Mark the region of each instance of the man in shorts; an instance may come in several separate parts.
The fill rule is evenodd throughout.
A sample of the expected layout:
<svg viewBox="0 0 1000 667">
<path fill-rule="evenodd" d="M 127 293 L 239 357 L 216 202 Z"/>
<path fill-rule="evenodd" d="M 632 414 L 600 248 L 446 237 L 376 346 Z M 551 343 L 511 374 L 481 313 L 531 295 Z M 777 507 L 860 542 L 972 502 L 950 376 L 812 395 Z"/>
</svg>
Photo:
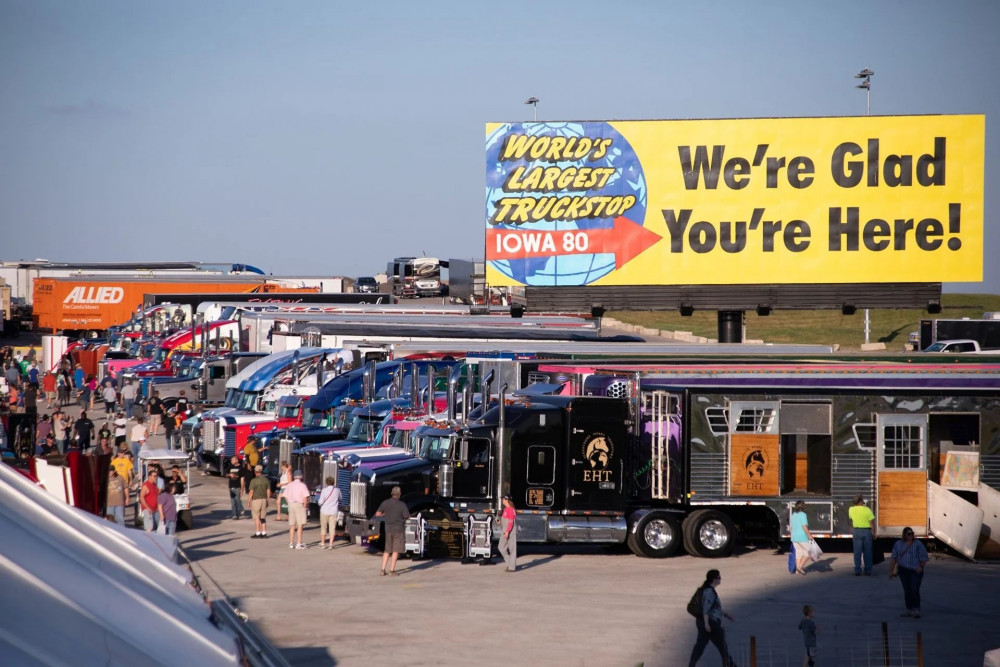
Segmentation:
<svg viewBox="0 0 1000 667">
<path fill-rule="evenodd" d="M 306 549 L 302 541 L 302 535 L 303 527 L 306 521 L 307 511 L 310 495 L 308 488 L 302 481 L 302 470 L 296 470 L 293 475 L 293 481 L 285 487 L 283 494 L 288 506 L 289 528 L 289 549 Z M 297 541 L 293 540 L 297 530 Z"/>
<path fill-rule="evenodd" d="M 402 489 L 398 486 L 394 486 L 391 492 L 391 497 L 382 502 L 374 516 L 379 517 L 384 517 L 384 525 L 385 545 L 381 567 L 381 575 L 386 576 L 386 565 L 391 553 L 391 561 L 388 576 L 395 576 L 395 569 L 399 554 L 405 550 L 405 541 L 404 537 L 405 523 L 410 516 L 406 504 L 400 500 Z"/>
<path fill-rule="evenodd" d="M 267 504 L 271 496 L 270 482 L 263 474 L 263 466 L 257 465 L 254 470 L 256 476 L 249 482 L 249 497 L 251 512 L 255 522 L 255 533 L 252 538 L 267 538 L 266 523 Z"/>
</svg>

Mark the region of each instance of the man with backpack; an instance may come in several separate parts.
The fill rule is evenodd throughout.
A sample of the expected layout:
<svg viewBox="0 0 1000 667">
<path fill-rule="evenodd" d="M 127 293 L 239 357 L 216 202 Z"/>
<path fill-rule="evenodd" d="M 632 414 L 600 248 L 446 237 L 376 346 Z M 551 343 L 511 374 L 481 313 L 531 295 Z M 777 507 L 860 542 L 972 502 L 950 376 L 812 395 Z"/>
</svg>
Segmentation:
<svg viewBox="0 0 1000 667">
<path fill-rule="evenodd" d="M 686 610 L 696 618 L 697 639 L 689 660 L 689 667 L 695 667 L 709 642 L 713 643 L 719 651 L 724 666 L 729 667 L 735 664 L 729 656 L 722 621 L 723 616 L 733 622 L 734 618 L 722 608 L 720 599 L 715 589 L 721 582 L 721 573 L 714 569 L 707 572 L 705 581 L 690 600 Z"/>
</svg>

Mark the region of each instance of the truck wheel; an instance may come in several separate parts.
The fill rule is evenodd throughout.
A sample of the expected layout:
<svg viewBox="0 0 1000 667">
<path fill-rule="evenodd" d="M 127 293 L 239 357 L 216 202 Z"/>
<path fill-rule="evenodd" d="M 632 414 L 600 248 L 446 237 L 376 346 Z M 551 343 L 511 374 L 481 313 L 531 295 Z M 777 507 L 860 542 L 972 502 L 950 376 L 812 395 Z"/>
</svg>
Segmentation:
<svg viewBox="0 0 1000 667">
<path fill-rule="evenodd" d="M 693 519 L 701 513 L 700 509 L 686 516 L 683 521 L 681 530 L 683 541 L 683 545 L 686 552 L 690 555 L 697 556 L 697 553 L 694 548 L 692 526 Z"/>
<path fill-rule="evenodd" d="M 735 541 L 735 526 L 730 518 L 722 512 L 715 510 L 700 510 L 695 512 L 689 517 L 688 526 L 688 534 L 689 548 L 693 555 L 705 558 L 712 558 L 727 557 L 732 553 Z"/>
<path fill-rule="evenodd" d="M 627 542 L 630 549 L 637 555 L 650 558 L 661 558 L 673 555 L 678 549 L 683 539 L 680 526 L 675 518 L 669 514 L 661 512 L 651 512 L 641 517 L 629 532 Z"/>
</svg>

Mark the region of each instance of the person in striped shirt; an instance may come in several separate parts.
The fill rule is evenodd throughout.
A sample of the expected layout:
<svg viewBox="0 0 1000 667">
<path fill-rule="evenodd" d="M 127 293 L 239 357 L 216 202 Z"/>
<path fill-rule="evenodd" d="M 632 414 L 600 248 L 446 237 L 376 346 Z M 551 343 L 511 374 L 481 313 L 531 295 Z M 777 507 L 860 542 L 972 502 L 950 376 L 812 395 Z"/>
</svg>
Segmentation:
<svg viewBox="0 0 1000 667">
<path fill-rule="evenodd" d="M 922 543 L 915 540 L 913 528 L 907 527 L 903 529 L 902 538 L 895 543 L 892 549 L 890 567 L 890 580 L 898 574 L 903 588 L 906 607 L 906 611 L 901 615 L 905 617 L 920 618 L 920 591 L 925 565 L 929 559 L 926 549 Z"/>
</svg>

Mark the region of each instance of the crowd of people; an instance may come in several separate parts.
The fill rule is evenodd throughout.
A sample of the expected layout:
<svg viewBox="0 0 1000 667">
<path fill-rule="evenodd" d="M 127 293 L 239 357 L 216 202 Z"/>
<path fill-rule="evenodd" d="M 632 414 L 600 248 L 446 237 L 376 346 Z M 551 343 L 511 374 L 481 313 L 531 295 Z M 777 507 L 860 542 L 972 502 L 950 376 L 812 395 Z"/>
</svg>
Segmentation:
<svg viewBox="0 0 1000 667">
<path fill-rule="evenodd" d="M 84 453 L 111 453 L 128 438 L 130 420 L 138 425 L 132 428 L 133 442 L 144 442 L 148 436 L 164 433 L 168 448 L 179 447 L 180 426 L 188 414 L 190 407 L 183 390 L 175 404 L 168 409 L 155 390 L 143 410 L 137 410 L 138 388 L 131 380 L 118 381 L 112 376 L 106 376 L 99 382 L 93 374 L 86 374 L 81 366 L 64 357 L 57 369 L 44 373 L 39 370 L 36 350 L 33 346 L 22 356 L 9 347 L 0 348 L 0 365 L 3 369 L 4 386 L 0 388 L 0 412 L 27 416 L 18 421 L 23 431 L 8 439 L 7 448 L 14 450 L 19 458 L 35 455 L 65 454 L 74 449 Z M 81 408 L 80 416 L 74 420 L 64 409 L 74 404 Z M 99 428 L 90 416 L 97 417 L 103 406 L 104 422 Z M 145 413 L 148 413 L 149 428 L 142 426 Z M 133 446 L 133 455 L 138 456 L 138 447 Z M 144 430 L 145 437 L 135 437 Z"/>
<path fill-rule="evenodd" d="M 51 371 L 41 371 L 38 351 L 33 345 L 23 354 L 9 347 L 0 348 L 0 367 L 3 371 L 0 387 L 0 412 L 16 418 L 7 420 L 13 426 L 2 443 L 11 455 L 18 458 L 64 456 L 74 451 L 87 456 L 107 455 L 110 459 L 106 512 L 109 519 L 124 526 L 126 508 L 137 500 L 145 528 L 172 534 L 176 527 L 177 509 L 172 495 L 184 492 L 188 480 L 177 466 L 173 468 L 168 478 L 155 462 L 147 467 L 145 480 L 141 479 L 140 453 L 148 448 L 150 435 L 164 434 L 169 448 L 179 444 L 173 437 L 190 408 L 183 391 L 173 407 L 167 409 L 155 391 L 142 411 L 136 408 L 138 393 L 136 385 L 128 379 L 120 382 L 110 375 L 99 381 L 67 356 Z M 74 418 L 69 411 L 73 405 L 80 407 L 79 416 Z M 99 416 L 103 408 L 103 423 Z"/>
</svg>

